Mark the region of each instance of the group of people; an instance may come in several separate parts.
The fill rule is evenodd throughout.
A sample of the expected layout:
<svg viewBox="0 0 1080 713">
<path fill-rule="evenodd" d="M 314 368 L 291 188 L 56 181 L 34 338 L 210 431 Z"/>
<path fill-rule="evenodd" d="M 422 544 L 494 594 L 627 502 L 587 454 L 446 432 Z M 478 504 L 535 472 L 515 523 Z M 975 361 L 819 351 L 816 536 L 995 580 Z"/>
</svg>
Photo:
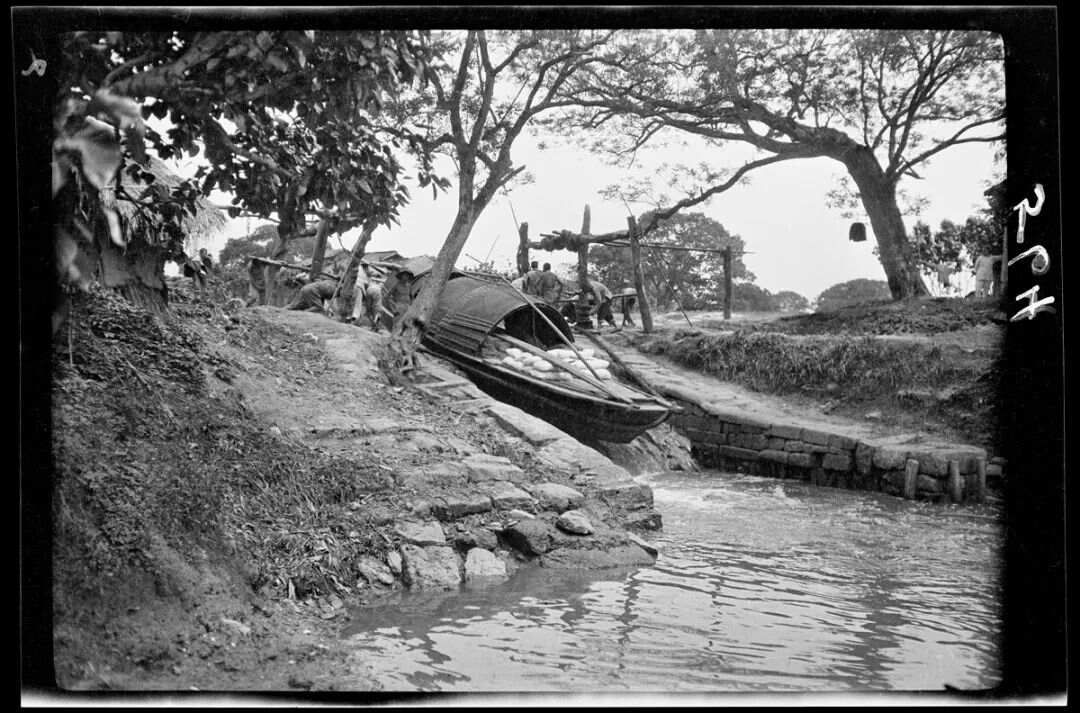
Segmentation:
<svg viewBox="0 0 1080 713">
<path fill-rule="evenodd" d="M 379 332 L 382 315 L 388 313 L 383 304 L 382 284 L 368 264 L 362 262 L 355 282 L 352 314 L 344 321 L 358 324 L 362 318 L 375 330 Z M 534 260 L 525 274 L 512 281 L 513 285 L 525 294 L 538 297 L 548 304 L 558 309 L 566 290 L 565 282 L 552 271 L 550 263 L 545 263 L 541 269 L 539 263 Z M 340 279 L 324 278 L 309 283 L 301 287 L 295 298 L 287 305 L 285 309 L 336 313 L 340 289 Z M 586 287 L 590 305 L 595 307 L 598 324 L 605 323 L 617 331 L 623 328 L 616 324 L 612 307 L 615 296 L 607 286 L 595 279 L 588 279 Z M 635 326 L 630 313 L 635 299 L 631 296 L 622 296 L 622 326 Z M 569 302 L 562 308 L 572 322 L 576 320 L 574 302 Z"/>
<path fill-rule="evenodd" d="M 362 317 L 367 319 L 372 329 L 377 332 L 380 328 L 380 316 L 383 311 L 381 285 L 376 281 L 369 264 L 361 263 L 354 286 L 354 303 L 351 315 L 344 321 L 355 324 Z M 340 279 L 324 278 L 307 284 L 301 287 L 294 300 L 287 305 L 285 309 L 337 313 Z"/>
<path fill-rule="evenodd" d="M 551 269 L 550 263 L 545 263 L 540 270 L 537 261 L 532 261 L 529 270 L 511 283 L 525 294 L 539 297 L 550 306 L 557 307 L 566 289 L 564 282 Z M 613 293 L 607 286 L 595 279 L 587 279 L 590 301 L 595 307 L 598 322 L 608 323 L 616 332 L 621 329 L 615 322 L 612 309 Z M 631 300 L 623 299 L 623 325 L 633 326 L 633 321 L 630 315 Z M 569 312 L 575 308 L 572 303 L 564 308 Z M 571 313 L 568 318 L 576 319 L 576 315 Z"/>
</svg>

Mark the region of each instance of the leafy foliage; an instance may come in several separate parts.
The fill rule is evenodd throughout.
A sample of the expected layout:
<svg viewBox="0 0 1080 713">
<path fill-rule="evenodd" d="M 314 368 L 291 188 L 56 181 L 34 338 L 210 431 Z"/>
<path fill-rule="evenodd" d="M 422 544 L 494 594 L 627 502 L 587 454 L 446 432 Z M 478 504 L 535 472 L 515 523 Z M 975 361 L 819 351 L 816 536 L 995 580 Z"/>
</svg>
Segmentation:
<svg viewBox="0 0 1080 713">
<path fill-rule="evenodd" d="M 809 308 L 809 302 L 806 297 L 793 291 L 781 291 L 772 296 L 777 310 L 784 312 L 800 312 Z"/>
<path fill-rule="evenodd" d="M 219 255 L 219 263 L 223 269 L 246 269 L 249 257 L 270 257 L 273 243 L 277 235 L 277 228 L 273 225 L 265 225 L 257 228 L 249 235 L 228 240 Z M 314 252 L 315 238 L 307 235 L 289 241 L 283 259 L 287 261 L 303 261 L 310 260 Z"/>
<path fill-rule="evenodd" d="M 778 309 L 774 295 L 768 290 L 750 282 L 735 282 L 732 286 L 732 310 L 738 312 L 772 312 Z M 720 300 L 716 306 L 722 306 L 722 295 Z"/>
<path fill-rule="evenodd" d="M 1003 52 L 1001 40 L 987 32 L 935 30 L 751 30 L 621 32 L 607 50 L 604 62 L 575 78 L 572 96 L 578 108 L 576 125 L 590 129 L 607 128 L 597 144 L 621 161 L 633 161 L 642 147 L 666 141 L 682 132 L 698 136 L 715 146 L 734 141 L 757 149 L 753 158 L 735 170 L 700 170 L 700 183 L 676 206 L 689 207 L 737 185 L 748 172 L 779 161 L 824 157 L 843 163 L 874 228 L 883 265 L 894 298 L 923 291 L 898 206 L 898 184 L 904 176 L 918 177 L 917 168 L 947 148 L 961 143 L 1001 141 L 1004 121 Z"/>
<path fill-rule="evenodd" d="M 430 57 L 423 33 L 400 31 L 315 32 L 311 31 L 178 31 L 150 33 L 112 32 L 71 32 L 62 37 L 63 56 L 56 113 L 54 193 L 73 184 L 78 194 L 68 204 L 97 201 L 113 241 L 124 242 L 114 206 L 116 200 L 137 200 L 154 219 L 176 227 L 185 212 L 194 212 L 196 198 L 217 188 L 234 194 L 232 214 L 279 215 L 282 239 L 302 230 L 309 210 L 333 219 L 340 231 L 360 222 L 389 223 L 409 198 L 396 152 L 412 153 L 421 180 L 431 180 L 429 156 L 413 134 L 377 123 L 386 96 L 423 78 Z M 136 173 L 151 148 L 162 158 L 202 155 L 206 162 L 193 179 L 165 194 L 135 197 L 113 190 L 117 174 L 126 163 Z M 83 222 L 69 229 L 61 225 L 65 257 L 74 254 L 70 246 L 95 230 Z M 179 254 L 184 235 L 180 229 L 166 229 L 169 253 Z M 166 121 L 164 134 L 154 129 Z"/>
<path fill-rule="evenodd" d="M 524 129 L 542 114 L 565 104 L 567 81 L 597 59 L 595 52 L 613 33 L 596 31 L 531 30 L 527 31 L 476 31 L 439 33 L 432 42 L 442 55 L 457 57 L 453 63 L 434 62 L 429 73 L 429 92 L 404 97 L 395 112 L 402 120 L 425 131 L 424 148 L 448 154 L 457 166 L 458 210 L 426 283 L 396 327 L 389 362 L 408 369 L 427 321 L 476 220 L 499 190 L 524 176 L 524 166 L 513 166 L 511 148 Z"/>
<path fill-rule="evenodd" d="M 834 285 L 823 291 L 816 299 L 817 310 L 830 310 L 846 306 L 890 299 L 891 295 L 888 285 L 882 281 L 859 278 Z"/>
</svg>

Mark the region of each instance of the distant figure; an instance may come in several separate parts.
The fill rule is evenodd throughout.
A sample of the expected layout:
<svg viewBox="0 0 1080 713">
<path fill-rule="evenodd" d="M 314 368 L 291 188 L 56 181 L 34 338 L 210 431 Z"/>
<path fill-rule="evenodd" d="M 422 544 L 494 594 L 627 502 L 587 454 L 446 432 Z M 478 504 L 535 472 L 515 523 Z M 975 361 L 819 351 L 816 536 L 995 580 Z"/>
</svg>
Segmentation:
<svg viewBox="0 0 1080 713">
<path fill-rule="evenodd" d="M 595 297 L 595 301 L 597 306 L 597 327 L 600 328 L 600 322 L 607 322 L 617 331 L 621 328 L 616 325 L 611 307 L 613 296 L 612 292 L 602 283 L 594 279 L 590 279 L 589 283 Z"/>
<path fill-rule="evenodd" d="M 300 290 L 297 296 L 285 309 L 292 310 L 301 310 L 315 312 L 326 312 L 326 302 L 334 297 L 338 284 L 337 280 L 329 279 L 323 279 L 304 285 Z"/>
<path fill-rule="evenodd" d="M 622 326 L 636 326 L 631 316 L 631 312 L 636 302 L 636 294 L 629 294 L 625 291 L 623 291 L 622 304 Z"/>
<path fill-rule="evenodd" d="M 994 279 L 994 265 L 1000 258 L 985 254 L 981 254 L 976 259 L 974 264 L 975 282 L 975 297 L 985 297 L 990 296 L 992 284 Z"/>
<path fill-rule="evenodd" d="M 248 271 L 249 277 L 249 291 L 245 306 L 249 307 L 255 304 L 265 305 L 267 300 L 266 295 L 266 268 L 267 264 L 262 260 L 258 258 L 251 258 Z"/>
<path fill-rule="evenodd" d="M 562 280 L 551 271 L 551 264 L 545 263 L 540 274 L 538 293 L 547 304 L 552 306 L 556 305 L 560 298 L 564 288 Z"/>
<path fill-rule="evenodd" d="M 528 295 L 541 296 L 540 287 L 541 273 L 538 267 L 538 261 L 532 261 L 530 270 L 524 275 L 522 289 L 523 292 Z"/>
<path fill-rule="evenodd" d="M 205 286 L 206 280 L 206 270 L 199 260 L 188 257 L 185 253 L 181 253 L 180 260 L 183 275 L 192 279 L 193 286 L 201 292 Z"/>
<path fill-rule="evenodd" d="M 376 332 L 380 331 L 380 317 L 382 310 L 382 287 L 372 279 L 368 265 L 362 264 L 357 276 L 354 292 L 354 306 L 350 321 L 355 323 L 362 314 L 366 317 L 372 329 Z"/>
<path fill-rule="evenodd" d="M 216 272 L 213 261 L 206 248 L 200 248 L 199 253 L 199 261 L 202 265 L 208 278 L 213 272 Z"/>
<path fill-rule="evenodd" d="M 942 262 L 935 265 L 935 270 L 938 280 L 942 287 L 946 289 L 950 287 L 950 281 L 949 279 L 953 271 L 952 266 L 947 263 Z"/>
</svg>

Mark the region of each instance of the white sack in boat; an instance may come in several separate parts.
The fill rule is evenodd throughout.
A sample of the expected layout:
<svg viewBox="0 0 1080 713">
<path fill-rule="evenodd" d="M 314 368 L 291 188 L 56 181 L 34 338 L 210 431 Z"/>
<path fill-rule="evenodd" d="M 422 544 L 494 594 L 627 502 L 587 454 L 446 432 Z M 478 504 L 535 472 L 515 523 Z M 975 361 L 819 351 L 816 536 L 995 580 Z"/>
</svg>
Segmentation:
<svg viewBox="0 0 1080 713">
<path fill-rule="evenodd" d="M 532 364 L 534 369 L 543 372 L 549 372 L 554 370 L 554 366 L 550 363 L 539 359 Z"/>
</svg>

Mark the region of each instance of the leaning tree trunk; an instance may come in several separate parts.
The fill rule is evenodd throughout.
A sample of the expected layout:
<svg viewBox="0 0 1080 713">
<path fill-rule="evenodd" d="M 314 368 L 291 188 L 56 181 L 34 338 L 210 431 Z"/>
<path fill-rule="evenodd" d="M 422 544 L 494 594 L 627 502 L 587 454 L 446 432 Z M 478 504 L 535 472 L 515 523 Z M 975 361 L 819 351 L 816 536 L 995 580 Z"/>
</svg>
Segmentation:
<svg viewBox="0 0 1080 713">
<path fill-rule="evenodd" d="M 421 291 L 412 302 L 395 327 L 390 346 L 391 368 L 403 371 L 416 365 L 414 355 L 437 301 L 470 234 L 479 208 L 461 201 L 453 224 Z"/>
<path fill-rule="evenodd" d="M 377 224 L 373 221 L 365 221 L 362 225 L 361 233 L 351 253 L 350 258 L 343 277 L 339 295 L 339 299 L 346 314 L 351 314 L 354 306 L 355 298 L 359 296 L 354 294 L 354 289 L 360 266 L 361 261 L 366 252 L 367 245 Z"/>
<path fill-rule="evenodd" d="M 888 285 L 893 298 L 897 300 L 928 295 L 928 290 L 920 274 L 913 249 L 909 241 L 897 201 L 895 183 L 886 177 L 872 152 L 864 147 L 859 147 L 847 156 L 844 162 L 859 190 L 861 201 L 869 217 L 879 250 L 879 258 L 885 271 Z"/>
<path fill-rule="evenodd" d="M 303 231 L 306 225 L 303 211 L 299 209 L 295 188 L 286 188 L 284 193 L 279 200 L 278 214 L 280 221 L 277 229 L 278 233 L 271 247 L 270 258 L 275 261 L 283 261 L 287 251 L 289 241 Z M 265 274 L 265 283 L 266 305 L 281 306 L 281 297 L 277 277 L 281 267 L 268 263 Z"/>
</svg>

